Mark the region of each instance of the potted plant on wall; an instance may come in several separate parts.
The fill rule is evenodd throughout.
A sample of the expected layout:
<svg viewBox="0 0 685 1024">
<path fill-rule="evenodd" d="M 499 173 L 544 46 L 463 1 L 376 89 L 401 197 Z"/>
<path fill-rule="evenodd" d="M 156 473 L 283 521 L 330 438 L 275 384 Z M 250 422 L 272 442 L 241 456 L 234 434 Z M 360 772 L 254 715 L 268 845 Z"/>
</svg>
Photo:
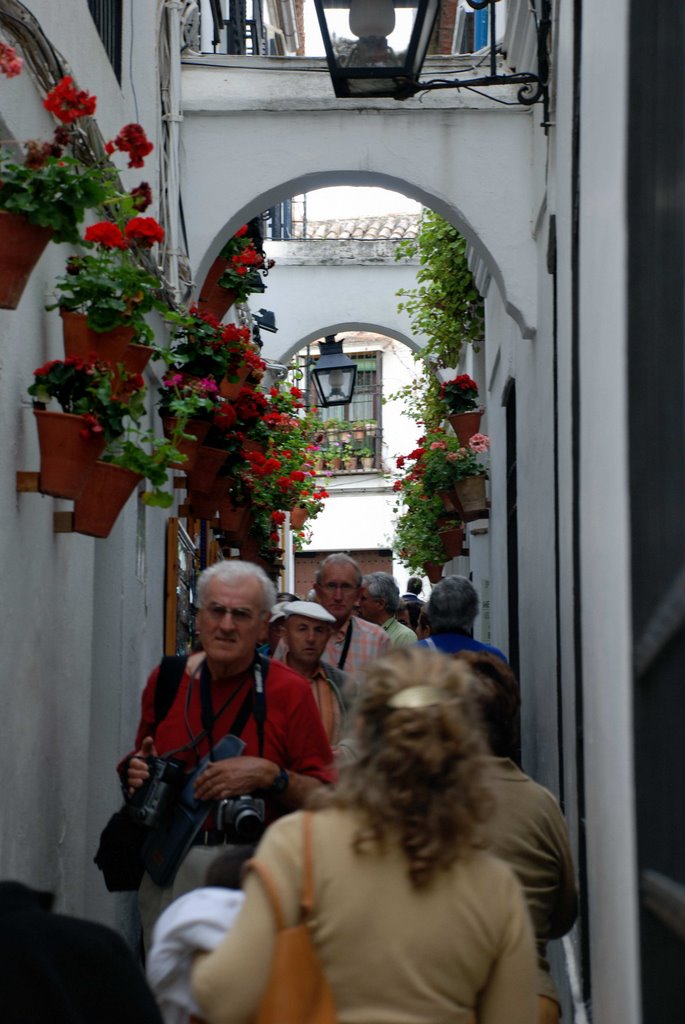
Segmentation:
<svg viewBox="0 0 685 1024">
<path fill-rule="evenodd" d="M 251 275 L 257 272 L 267 272 L 273 266 L 275 261 L 267 259 L 262 251 L 258 250 L 249 234 L 250 226 L 245 223 L 223 247 L 210 269 L 201 290 L 198 302 L 201 309 L 212 314 L 221 319 L 227 311 L 236 301 L 243 302 L 255 290 L 251 282 Z"/>
<path fill-rule="evenodd" d="M 154 308 L 164 311 L 168 308 L 157 298 L 162 283 L 136 261 L 129 250 L 135 239 L 140 244 L 146 239 L 145 246 L 153 245 L 163 237 L 162 230 L 153 218 L 136 217 L 129 220 L 123 232 L 116 224 L 104 222 L 91 226 L 85 232 L 85 245 L 93 251 L 84 255 L 69 257 L 64 275 L 55 283 L 56 301 L 45 308 L 49 310 L 59 307 L 63 321 L 65 354 L 85 356 L 94 351 L 100 358 L 114 361 L 125 360 L 129 345 L 133 342 L 152 340 L 152 331 L 145 317 Z M 153 348 L 147 346 L 148 359 Z"/>
<path fill-rule="evenodd" d="M 133 388 L 125 389 L 126 377 L 119 374 L 117 378 L 111 365 L 69 356 L 66 360 L 53 360 L 34 370 L 34 381 L 27 390 L 33 399 L 41 453 L 41 463 L 39 489 L 44 493 L 59 497 L 77 498 L 104 447 L 123 433 L 126 419 L 139 419 L 143 411 L 142 378 L 136 377 Z M 62 412 L 50 411 L 44 407 L 52 398 L 60 404 Z"/>
<path fill-rule="evenodd" d="M 74 531 L 103 539 L 108 536 L 118 516 L 137 485 L 145 479 L 153 485 L 140 496 L 146 505 L 169 508 L 174 500 L 173 492 L 163 489 L 168 485 L 170 469 L 183 457 L 170 440 L 157 437 L 149 430 L 139 430 L 132 424 L 128 427 L 126 435 L 111 442 L 96 462 L 74 506 Z"/>
<path fill-rule="evenodd" d="M 476 433 L 470 439 L 467 445 L 461 448 L 455 453 L 450 453 L 447 457 L 454 471 L 454 488 L 456 508 L 462 520 L 468 522 L 489 516 L 489 505 L 486 494 L 487 471 L 483 463 L 483 457 L 489 449 L 489 438 L 485 435 Z"/>
<path fill-rule="evenodd" d="M 76 87 L 70 76 L 66 76 L 45 96 L 44 105 L 60 122 L 51 140 L 43 143 L 33 140 L 23 144 L 23 159 L 17 144 L 0 148 L 0 308 L 16 308 L 29 275 L 48 241 L 77 243 L 78 228 L 87 210 L 117 203 L 122 199 L 115 169 L 106 156 L 117 150 L 128 153 L 130 167 L 140 167 L 152 147 L 140 125 L 126 125 L 116 138 L 105 147 L 105 152 L 85 164 L 81 158 L 91 152 L 89 139 L 80 122 L 95 113 L 96 97 Z"/>
<path fill-rule="evenodd" d="M 479 431 L 480 423 L 484 410 L 478 407 L 478 386 L 468 374 L 461 374 L 452 379 L 441 384 L 440 395 L 445 404 L 447 411 L 447 418 L 462 445 L 466 445 L 473 434 Z"/>
<path fill-rule="evenodd" d="M 374 468 L 374 455 L 372 449 L 364 446 L 355 450 L 358 457 L 361 461 L 363 469 L 368 471 Z"/>
</svg>

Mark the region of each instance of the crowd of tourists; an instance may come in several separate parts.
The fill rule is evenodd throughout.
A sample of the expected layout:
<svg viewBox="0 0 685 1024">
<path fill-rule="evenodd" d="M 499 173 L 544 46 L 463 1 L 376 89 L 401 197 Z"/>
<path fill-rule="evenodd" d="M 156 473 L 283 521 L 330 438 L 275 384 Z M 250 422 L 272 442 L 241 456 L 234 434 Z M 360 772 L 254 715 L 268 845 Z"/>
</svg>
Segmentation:
<svg viewBox="0 0 685 1024">
<path fill-rule="evenodd" d="M 560 1002 L 547 959 L 547 943 L 571 930 L 576 916 L 576 886 L 566 826 L 556 798 L 521 769 L 520 689 L 503 651 L 473 637 L 479 597 L 466 577 L 446 577 L 422 600 L 422 580 L 411 577 L 404 596 L 388 572 L 362 573 L 354 559 L 340 552 L 324 559 L 309 594 L 279 594 L 259 566 L 230 559 L 202 572 L 197 589 L 196 648 L 183 659 L 164 659 L 151 673 L 143 691 L 137 735 L 118 769 L 126 805 L 110 827 L 134 833 L 134 882 L 121 882 L 121 870 L 108 869 L 105 833 L 97 856 L 110 888 L 137 888 L 142 942 L 134 952 L 109 928 L 51 912 L 49 897 L 13 881 L 0 884 L 0 917 L 6 920 L 3 956 L 11 1024 L 27 1021 L 247 1024 L 557 1024 Z"/>
</svg>

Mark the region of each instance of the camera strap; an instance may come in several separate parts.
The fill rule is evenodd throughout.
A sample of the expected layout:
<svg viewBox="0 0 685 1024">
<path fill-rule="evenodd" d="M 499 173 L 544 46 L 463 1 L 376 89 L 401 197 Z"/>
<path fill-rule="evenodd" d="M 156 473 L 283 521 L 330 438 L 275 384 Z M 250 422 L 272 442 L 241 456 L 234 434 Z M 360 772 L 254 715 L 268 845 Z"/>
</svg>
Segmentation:
<svg viewBox="0 0 685 1024">
<path fill-rule="evenodd" d="M 259 757 L 263 757 L 265 722 L 266 718 L 266 702 L 264 684 L 265 674 L 268 672 L 268 660 L 258 655 L 252 667 L 253 677 L 253 684 L 248 690 L 231 726 L 227 731 L 236 737 L 240 737 L 251 713 L 254 715 L 257 731 Z M 231 694 L 216 714 L 213 712 L 211 698 L 211 677 L 205 660 L 202 665 L 200 678 L 201 718 L 205 734 L 209 739 L 210 751 L 214 746 L 212 732 L 215 722 L 241 691 L 240 689 Z M 266 662 L 266 673 L 262 666 Z"/>
<path fill-rule="evenodd" d="M 349 620 L 343 647 L 338 663 L 338 669 L 343 670 L 346 662 L 352 637 L 353 623 L 352 615 Z"/>
</svg>

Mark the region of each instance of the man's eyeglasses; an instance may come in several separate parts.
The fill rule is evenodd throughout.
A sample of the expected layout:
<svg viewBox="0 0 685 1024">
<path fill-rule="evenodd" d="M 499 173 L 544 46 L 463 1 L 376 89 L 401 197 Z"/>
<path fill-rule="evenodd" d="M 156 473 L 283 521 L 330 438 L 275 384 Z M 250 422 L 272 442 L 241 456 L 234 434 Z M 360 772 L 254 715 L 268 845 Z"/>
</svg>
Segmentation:
<svg viewBox="0 0 685 1024">
<path fill-rule="evenodd" d="M 348 583 L 339 583 L 329 582 L 324 584 L 320 584 L 321 588 L 331 593 L 333 593 L 339 590 L 346 593 L 359 589 L 358 586 Z"/>
<path fill-rule="evenodd" d="M 246 623 L 250 621 L 254 618 L 254 614 L 250 609 L 240 608 L 229 608 L 222 605 L 212 603 L 203 609 L 213 621 L 221 622 L 229 612 L 232 619 L 238 623 Z"/>
</svg>

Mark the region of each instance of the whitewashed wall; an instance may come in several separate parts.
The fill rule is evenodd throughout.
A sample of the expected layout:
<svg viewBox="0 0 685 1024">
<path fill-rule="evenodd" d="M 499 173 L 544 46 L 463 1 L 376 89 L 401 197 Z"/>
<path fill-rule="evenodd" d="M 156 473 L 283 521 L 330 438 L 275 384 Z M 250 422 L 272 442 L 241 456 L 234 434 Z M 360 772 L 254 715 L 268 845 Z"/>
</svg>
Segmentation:
<svg viewBox="0 0 685 1024">
<path fill-rule="evenodd" d="M 0 772 L 6 781 L 0 842 L 0 875 L 56 892 L 59 908 L 105 921 L 124 920 L 116 898 L 108 894 L 92 861 L 100 828 L 120 800 L 114 774 L 115 763 L 131 744 L 143 679 L 161 653 L 162 637 L 165 512 L 146 510 L 138 521 L 135 497 L 131 499 L 108 540 L 95 540 L 78 534 L 53 534 L 53 511 L 72 508 L 70 503 L 37 494 L 16 494 L 15 472 L 39 469 L 37 440 L 27 388 L 35 366 L 63 355 L 60 315 L 43 311 L 54 279 L 63 272 L 68 247 L 50 245 L 33 273 L 17 311 L 0 311 L 0 432 L 5 442 L 0 453 L 0 552 L 4 583 L 0 591 L 0 641 L 8 664 L 3 691 L 4 740 L 0 749 Z M 157 68 L 150 56 L 156 46 L 156 4 L 136 4 L 135 19 L 131 19 L 131 2 L 124 2 L 123 85 L 117 84 L 84 0 L 29 0 L 27 7 L 39 19 L 50 40 L 67 60 L 79 85 L 98 97 L 97 119 L 105 138 L 112 138 L 124 124 L 139 120 L 154 143 L 158 143 Z M 26 68 L 18 78 L 0 80 L 0 111 L 3 138 L 49 138 L 54 127 Z M 156 189 L 158 145 L 143 170 L 125 171 L 124 178 L 130 188 L 145 179 Z"/>
</svg>

